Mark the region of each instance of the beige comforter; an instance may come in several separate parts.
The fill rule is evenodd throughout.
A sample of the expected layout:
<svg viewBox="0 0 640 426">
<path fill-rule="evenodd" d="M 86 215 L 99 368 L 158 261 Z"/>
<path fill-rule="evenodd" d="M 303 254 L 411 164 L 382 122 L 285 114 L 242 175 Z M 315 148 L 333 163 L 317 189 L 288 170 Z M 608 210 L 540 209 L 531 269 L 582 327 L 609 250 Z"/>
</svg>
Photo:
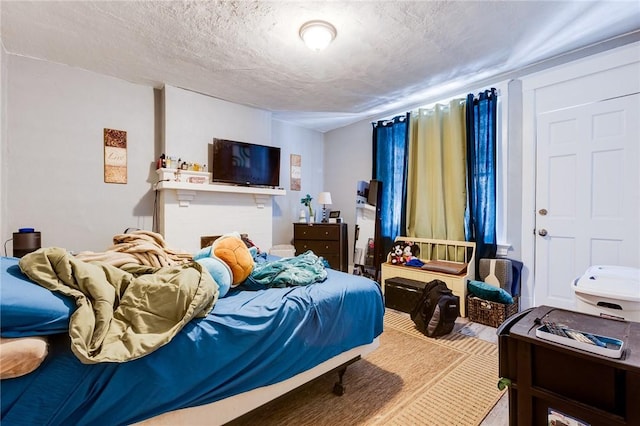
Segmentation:
<svg viewBox="0 0 640 426">
<path fill-rule="evenodd" d="M 186 263 L 191 261 L 193 257 L 191 253 L 175 249 L 168 247 L 162 235 L 151 231 L 141 230 L 128 233 L 118 234 L 113 237 L 113 245 L 103 252 L 97 252 L 85 251 L 76 254 L 76 258 L 85 261 L 99 261 L 115 266 L 120 266 L 131 263 L 155 267 L 160 267 Z"/>
<path fill-rule="evenodd" d="M 73 352 L 83 363 L 112 362 L 124 362 L 144 356 L 169 342 L 188 321 L 195 317 L 203 317 L 210 312 L 219 295 L 218 286 L 209 273 L 196 262 L 159 268 L 131 264 L 117 267 L 102 262 L 87 262 L 77 259 L 62 248 L 44 248 L 24 256 L 19 263 L 20 268 L 31 279 L 46 288 L 73 297 L 77 307 L 70 319 L 69 332 Z"/>
</svg>

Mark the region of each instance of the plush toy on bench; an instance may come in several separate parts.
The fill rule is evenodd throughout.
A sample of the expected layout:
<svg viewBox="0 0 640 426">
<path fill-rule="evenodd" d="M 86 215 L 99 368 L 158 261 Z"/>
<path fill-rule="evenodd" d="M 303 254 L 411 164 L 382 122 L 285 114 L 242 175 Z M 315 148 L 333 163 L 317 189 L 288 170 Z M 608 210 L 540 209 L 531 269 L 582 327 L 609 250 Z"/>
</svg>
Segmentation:
<svg viewBox="0 0 640 426">
<path fill-rule="evenodd" d="M 399 241 L 394 244 L 391 251 L 388 256 L 388 260 L 391 264 L 398 265 L 421 266 L 422 262 L 418 265 L 414 264 L 415 261 L 419 261 L 418 254 L 419 256 L 419 246 L 409 241 Z"/>
</svg>

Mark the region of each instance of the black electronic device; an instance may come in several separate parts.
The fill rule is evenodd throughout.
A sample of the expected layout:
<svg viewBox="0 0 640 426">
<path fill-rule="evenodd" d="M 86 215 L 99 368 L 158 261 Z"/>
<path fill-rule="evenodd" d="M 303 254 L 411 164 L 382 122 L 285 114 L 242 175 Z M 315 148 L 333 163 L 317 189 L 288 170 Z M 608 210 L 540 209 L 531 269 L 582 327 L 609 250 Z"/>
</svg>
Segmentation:
<svg viewBox="0 0 640 426">
<path fill-rule="evenodd" d="M 377 180 L 374 179 L 370 180 L 369 185 L 367 196 L 367 203 L 373 206 L 377 206 L 378 202 L 379 191 L 378 187 L 380 182 Z"/>
<path fill-rule="evenodd" d="M 18 232 L 13 232 L 13 256 L 19 258 L 25 255 L 41 248 L 41 233 L 32 228 L 20 228 Z"/>
<path fill-rule="evenodd" d="M 280 147 L 275 147 L 221 139 L 214 139 L 211 149 L 211 166 L 212 182 L 251 186 L 279 187 L 280 170 Z"/>
</svg>

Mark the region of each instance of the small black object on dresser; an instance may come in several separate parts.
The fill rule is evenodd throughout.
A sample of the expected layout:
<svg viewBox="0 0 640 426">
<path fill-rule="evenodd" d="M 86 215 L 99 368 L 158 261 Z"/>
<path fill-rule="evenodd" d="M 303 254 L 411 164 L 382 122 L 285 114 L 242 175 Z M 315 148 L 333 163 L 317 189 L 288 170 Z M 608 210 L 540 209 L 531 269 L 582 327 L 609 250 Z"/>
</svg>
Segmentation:
<svg viewBox="0 0 640 426">
<path fill-rule="evenodd" d="M 392 309 L 407 313 L 410 313 L 419 301 L 423 292 L 423 290 L 427 284 L 426 282 L 419 281 L 401 277 L 394 277 L 385 280 L 385 306 Z"/>
</svg>

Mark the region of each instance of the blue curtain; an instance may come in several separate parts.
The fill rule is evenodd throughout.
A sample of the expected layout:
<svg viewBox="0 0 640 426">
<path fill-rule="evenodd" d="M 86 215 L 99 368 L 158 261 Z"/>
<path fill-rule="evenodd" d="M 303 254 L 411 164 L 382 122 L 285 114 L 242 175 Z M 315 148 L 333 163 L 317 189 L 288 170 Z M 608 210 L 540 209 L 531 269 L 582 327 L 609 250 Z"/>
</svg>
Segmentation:
<svg viewBox="0 0 640 426">
<path fill-rule="evenodd" d="M 406 173 L 408 148 L 408 130 L 409 114 L 398 116 L 391 120 L 373 123 L 373 178 L 381 182 L 382 190 L 382 200 L 378 200 L 380 236 L 377 241 L 380 245 L 382 257 L 389 252 L 396 237 L 400 235 L 405 235 L 406 223 L 405 213 L 406 197 Z"/>
<path fill-rule="evenodd" d="M 494 258 L 496 253 L 496 125 L 498 94 L 494 88 L 483 92 L 476 96 L 470 93 L 467 97 L 466 119 L 467 133 L 467 152 L 468 202 L 467 210 L 465 214 L 465 236 L 467 240 L 476 242 L 476 263 L 481 258 Z"/>
</svg>

